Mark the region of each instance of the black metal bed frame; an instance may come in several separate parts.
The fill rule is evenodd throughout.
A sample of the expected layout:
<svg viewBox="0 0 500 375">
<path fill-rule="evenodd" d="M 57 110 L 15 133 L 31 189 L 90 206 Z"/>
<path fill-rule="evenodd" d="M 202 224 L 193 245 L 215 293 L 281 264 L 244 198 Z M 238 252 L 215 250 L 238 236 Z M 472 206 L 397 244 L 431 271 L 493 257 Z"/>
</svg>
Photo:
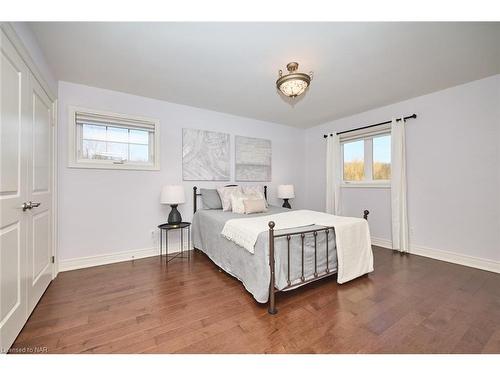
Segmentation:
<svg viewBox="0 0 500 375">
<path fill-rule="evenodd" d="M 276 234 L 274 232 L 275 223 L 271 220 L 268 224 L 269 242 L 269 259 L 270 273 L 269 294 L 268 313 L 273 315 L 277 313 L 276 302 L 276 292 L 285 291 L 302 286 L 311 282 L 319 280 L 337 273 L 329 268 L 329 237 L 330 229 L 334 234 L 335 228 L 330 226 L 314 229 L 292 232 Z M 287 286 L 279 290 L 275 284 L 275 240 L 286 236 L 287 244 Z M 290 278 L 290 260 L 291 256 L 290 247 L 290 242 L 292 237 L 300 236 L 301 246 L 301 274 L 300 281 L 293 283 Z M 304 259 L 305 249 L 304 245 L 305 237 L 310 234 L 314 237 L 314 274 L 307 276 L 304 271 Z M 323 232 L 326 236 L 326 247 L 324 253 L 326 257 L 326 268 L 322 271 L 318 271 L 318 255 L 317 236 Z M 197 197 L 202 194 L 197 192 L 197 187 L 193 186 L 193 212 L 195 213 L 197 209 Z M 369 211 L 364 209 L 363 218 L 367 221 Z M 267 186 L 264 186 L 264 194 L 267 201 Z M 228 187 L 238 185 L 225 185 Z"/>
</svg>

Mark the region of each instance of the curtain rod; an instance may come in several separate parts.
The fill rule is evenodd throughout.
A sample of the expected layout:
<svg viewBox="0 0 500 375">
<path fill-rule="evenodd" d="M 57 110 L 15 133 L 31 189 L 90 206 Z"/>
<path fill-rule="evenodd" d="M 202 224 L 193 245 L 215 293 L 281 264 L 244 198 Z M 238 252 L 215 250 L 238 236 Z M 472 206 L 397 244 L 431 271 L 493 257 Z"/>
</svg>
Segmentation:
<svg viewBox="0 0 500 375">
<path fill-rule="evenodd" d="M 388 124 L 392 122 L 392 119 L 388 121 L 382 122 L 366 126 L 348 130 L 338 132 L 335 134 L 339 135 L 359 130 L 361 130 L 378 126 Z M 404 117 L 404 120 L 413 119 L 417 118 L 417 114 L 412 114 L 412 115 Z M 324 134 L 323 137 L 327 139 L 328 135 L 328 134 Z M 396 119 L 396 121 L 400 121 L 402 119 Z M 333 134 L 329 134 L 331 136 L 333 136 Z"/>
</svg>

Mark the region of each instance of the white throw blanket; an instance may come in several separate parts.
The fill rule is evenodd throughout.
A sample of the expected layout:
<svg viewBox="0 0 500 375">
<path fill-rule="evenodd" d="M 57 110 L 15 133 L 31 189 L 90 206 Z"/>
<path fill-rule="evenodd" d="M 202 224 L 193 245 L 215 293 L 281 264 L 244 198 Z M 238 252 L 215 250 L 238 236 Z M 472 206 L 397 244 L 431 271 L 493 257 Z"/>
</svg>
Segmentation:
<svg viewBox="0 0 500 375">
<path fill-rule="evenodd" d="M 254 254 L 254 247 L 260 233 L 267 231 L 269 221 L 275 221 L 275 230 L 287 229 L 315 225 L 327 226 L 335 228 L 338 269 L 338 283 L 343 283 L 373 271 L 373 256 L 369 228 L 367 220 L 358 218 L 337 216 L 315 211 L 305 210 L 299 210 L 265 216 L 260 216 L 252 218 L 231 219 L 226 222 L 221 234 L 228 239 L 243 247 L 250 252 Z"/>
</svg>

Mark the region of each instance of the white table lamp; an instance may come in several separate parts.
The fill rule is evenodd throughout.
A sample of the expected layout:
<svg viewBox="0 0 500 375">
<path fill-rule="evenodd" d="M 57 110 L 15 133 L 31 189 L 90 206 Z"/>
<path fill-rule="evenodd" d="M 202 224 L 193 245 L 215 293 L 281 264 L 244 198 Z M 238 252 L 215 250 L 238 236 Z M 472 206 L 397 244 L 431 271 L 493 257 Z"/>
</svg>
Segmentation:
<svg viewBox="0 0 500 375">
<path fill-rule="evenodd" d="M 171 211 L 168 217 L 168 224 L 179 224 L 183 221 L 180 213 L 177 209 L 178 204 L 182 204 L 185 203 L 185 196 L 184 187 L 181 185 L 167 185 L 162 188 L 161 197 L 161 204 L 169 204 L 171 207 Z"/>
<path fill-rule="evenodd" d="M 292 209 L 288 200 L 295 197 L 294 190 L 294 185 L 279 185 L 278 188 L 278 198 L 285 200 L 282 206 L 282 207 L 290 209 Z"/>
</svg>

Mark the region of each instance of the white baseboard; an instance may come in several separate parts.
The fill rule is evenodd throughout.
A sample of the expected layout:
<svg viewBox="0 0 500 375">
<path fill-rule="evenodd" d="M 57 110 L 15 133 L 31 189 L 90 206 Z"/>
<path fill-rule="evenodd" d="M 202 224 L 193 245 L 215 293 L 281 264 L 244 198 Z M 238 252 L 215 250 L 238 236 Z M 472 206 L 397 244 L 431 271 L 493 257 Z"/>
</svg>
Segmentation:
<svg viewBox="0 0 500 375">
<path fill-rule="evenodd" d="M 371 237 L 371 239 L 372 245 L 373 245 L 386 248 L 388 249 L 392 249 L 392 241 L 380 238 L 375 237 Z"/>
<path fill-rule="evenodd" d="M 93 256 L 69 259 L 59 261 L 59 272 L 61 272 L 78 269 L 102 265 L 144 258 L 158 255 L 158 248 L 139 249 Z M 456 253 L 442 250 L 434 249 L 422 246 L 410 244 L 410 253 L 417 255 L 439 260 L 493 272 L 500 273 L 500 262 Z M 375 237 L 371 237 L 372 245 L 392 249 L 392 241 Z"/>
<path fill-rule="evenodd" d="M 497 273 L 500 273 L 500 262 L 471 256 L 448 251 L 440 250 L 417 245 L 410 244 L 410 249 L 409 253 L 430 258 L 452 263 L 480 269 Z M 371 239 L 373 245 L 382 247 L 392 249 L 392 241 L 380 238 L 372 237 Z"/>
<path fill-rule="evenodd" d="M 59 260 L 59 272 L 61 272 L 90 267 L 114 263 L 149 257 L 154 256 L 159 254 L 159 250 L 156 248 L 139 249 L 107 254 L 84 257 L 63 260 Z"/>
</svg>

